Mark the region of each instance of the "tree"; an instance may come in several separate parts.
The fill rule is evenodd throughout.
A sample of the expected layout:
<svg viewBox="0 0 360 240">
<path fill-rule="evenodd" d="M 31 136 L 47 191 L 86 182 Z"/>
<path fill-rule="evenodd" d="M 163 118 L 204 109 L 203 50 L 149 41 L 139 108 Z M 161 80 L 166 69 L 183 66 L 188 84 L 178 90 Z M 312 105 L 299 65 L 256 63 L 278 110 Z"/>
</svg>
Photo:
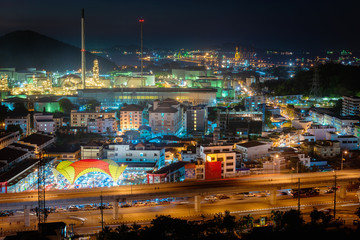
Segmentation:
<svg viewBox="0 0 360 240">
<path fill-rule="evenodd" d="M 74 106 L 70 100 L 66 98 L 63 98 L 59 100 L 59 102 L 60 110 L 65 113 L 70 113 L 71 111 L 74 107 Z"/>
<path fill-rule="evenodd" d="M 273 222 L 275 226 L 276 227 L 280 227 L 281 223 L 281 221 L 283 214 L 281 211 L 276 211 L 272 210 L 271 212 L 271 216 L 270 218 Z"/>
<path fill-rule="evenodd" d="M 8 107 L 4 105 L 0 105 L 0 123 L 3 123 L 9 111 Z"/>
<path fill-rule="evenodd" d="M 285 229 L 289 230 L 293 230 L 298 229 L 303 225 L 304 221 L 301 215 L 300 211 L 291 209 L 293 210 L 291 210 L 284 212 L 284 213 L 281 220 L 281 224 Z"/>
<path fill-rule="evenodd" d="M 316 224 L 320 221 L 319 220 L 323 218 L 324 213 L 320 211 L 318 211 L 315 207 L 311 213 L 310 212 L 311 224 Z"/>
<path fill-rule="evenodd" d="M 23 102 L 16 102 L 14 105 L 13 113 L 19 114 L 22 115 L 28 114 L 28 111 L 25 106 Z"/>
<path fill-rule="evenodd" d="M 11 124 L 7 126 L 6 131 L 7 132 L 14 132 L 19 131 L 20 134 L 24 133 L 23 132 L 23 131 L 20 126 L 21 125 L 15 124 Z"/>
<path fill-rule="evenodd" d="M 85 105 L 85 109 L 89 111 L 95 111 L 96 107 L 102 106 L 101 105 L 101 103 L 95 99 L 90 99 Z"/>
</svg>

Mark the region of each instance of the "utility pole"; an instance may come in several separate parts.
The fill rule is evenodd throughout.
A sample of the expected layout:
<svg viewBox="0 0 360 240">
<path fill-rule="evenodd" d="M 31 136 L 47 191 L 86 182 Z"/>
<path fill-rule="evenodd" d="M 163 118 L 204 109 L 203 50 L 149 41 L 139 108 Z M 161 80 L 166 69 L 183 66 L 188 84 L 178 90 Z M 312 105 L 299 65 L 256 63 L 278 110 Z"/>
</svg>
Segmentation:
<svg viewBox="0 0 360 240">
<path fill-rule="evenodd" d="M 103 215 L 103 197 L 101 193 L 100 198 L 100 202 L 101 200 L 100 205 L 101 216 L 101 220 L 102 232 L 104 230 L 104 226 Z M 114 206 L 113 206 L 114 208 L 116 207 Z"/>
<path fill-rule="evenodd" d="M 336 200 L 337 184 L 336 180 L 337 180 L 336 172 L 335 170 L 334 181 L 334 187 L 335 185 L 334 194 L 334 220 L 336 220 Z"/>
<path fill-rule="evenodd" d="M 45 202 L 45 176 L 46 178 L 45 169 L 45 160 L 42 155 L 42 152 L 39 153 L 38 172 L 38 207 L 37 211 L 38 221 L 39 224 L 44 223 L 46 222 L 47 214 L 48 214 L 46 209 Z"/>
<path fill-rule="evenodd" d="M 298 178 L 298 210 L 300 213 L 300 178 Z"/>
</svg>

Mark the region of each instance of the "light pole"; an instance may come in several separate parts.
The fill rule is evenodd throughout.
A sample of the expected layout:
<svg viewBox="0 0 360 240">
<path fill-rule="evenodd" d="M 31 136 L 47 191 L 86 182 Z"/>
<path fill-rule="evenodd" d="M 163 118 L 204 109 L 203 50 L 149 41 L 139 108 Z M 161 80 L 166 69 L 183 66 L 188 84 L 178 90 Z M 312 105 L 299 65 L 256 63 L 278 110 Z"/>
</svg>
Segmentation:
<svg viewBox="0 0 360 240">
<path fill-rule="evenodd" d="M 346 149 L 345 151 L 342 152 L 341 157 L 341 170 L 343 170 L 343 163 L 345 160 L 344 155 L 348 154 L 347 153 Z"/>
</svg>

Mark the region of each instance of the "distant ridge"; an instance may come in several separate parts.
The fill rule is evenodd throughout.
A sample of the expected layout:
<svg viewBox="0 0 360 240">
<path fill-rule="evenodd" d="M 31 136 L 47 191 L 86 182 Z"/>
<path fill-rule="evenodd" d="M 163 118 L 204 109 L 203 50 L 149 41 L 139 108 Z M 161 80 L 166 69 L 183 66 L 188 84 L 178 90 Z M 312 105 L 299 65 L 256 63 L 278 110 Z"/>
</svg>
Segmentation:
<svg viewBox="0 0 360 240">
<path fill-rule="evenodd" d="M 31 31 L 27 30 L 25 31 L 17 31 L 9 33 L 0 37 L 0 67 L 14 67 L 17 69 L 22 69 L 34 67 L 40 70 L 44 69 L 48 71 L 55 71 L 76 70 L 80 69 L 81 61 L 81 53 L 80 48 L 70 45 L 44 35 Z M 86 51 L 86 67 L 88 71 L 92 68 L 94 59 L 98 59 L 99 61 L 100 72 L 102 73 L 111 71 L 117 68 L 116 64 L 109 60 Z"/>
</svg>

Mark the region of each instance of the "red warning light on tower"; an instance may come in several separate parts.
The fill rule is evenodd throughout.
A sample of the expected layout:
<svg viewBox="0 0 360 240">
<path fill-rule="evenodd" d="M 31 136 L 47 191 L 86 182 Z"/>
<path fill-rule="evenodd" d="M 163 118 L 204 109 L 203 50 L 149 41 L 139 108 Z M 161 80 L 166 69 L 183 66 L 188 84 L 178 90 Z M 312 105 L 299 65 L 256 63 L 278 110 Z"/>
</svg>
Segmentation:
<svg viewBox="0 0 360 240">
<path fill-rule="evenodd" d="M 141 17 L 139 20 L 140 23 L 143 23 L 144 21 L 143 17 L 142 19 Z"/>
</svg>

